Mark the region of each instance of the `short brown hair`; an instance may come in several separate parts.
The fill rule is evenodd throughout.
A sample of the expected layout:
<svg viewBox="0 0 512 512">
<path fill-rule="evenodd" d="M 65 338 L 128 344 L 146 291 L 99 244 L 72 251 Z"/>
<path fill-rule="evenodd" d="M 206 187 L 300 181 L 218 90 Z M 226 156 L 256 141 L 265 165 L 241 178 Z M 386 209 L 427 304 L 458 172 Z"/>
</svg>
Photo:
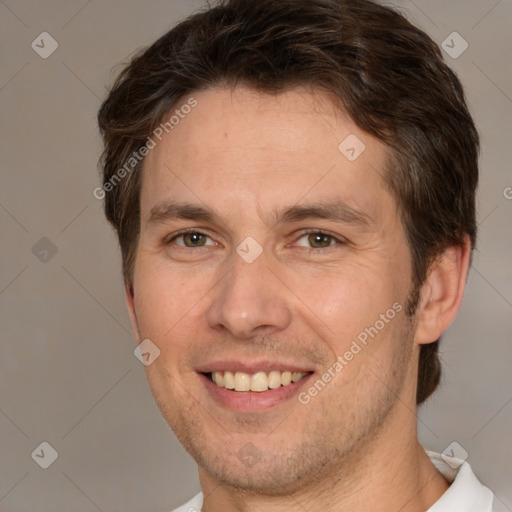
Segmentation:
<svg viewBox="0 0 512 512">
<path fill-rule="evenodd" d="M 370 0 L 221 0 L 213 6 L 186 19 L 132 59 L 119 75 L 99 112 L 98 119 L 104 142 L 104 150 L 101 161 L 105 191 L 105 214 L 117 232 L 121 249 L 125 282 L 131 286 L 140 227 L 140 196 L 142 160 L 112 186 L 117 173 L 184 96 L 217 85 L 235 86 L 240 83 L 270 94 L 276 94 L 300 85 L 330 91 L 360 128 L 382 141 L 392 152 L 385 179 L 397 202 L 411 252 L 413 286 L 417 293 L 434 259 L 450 245 L 461 245 L 467 233 L 474 248 L 476 237 L 475 194 L 478 178 L 479 137 L 467 107 L 460 81 L 444 61 L 436 43 L 397 11 Z M 417 404 L 422 403 L 438 387 L 441 371 L 437 342 L 421 346 L 418 379 Z"/>
</svg>

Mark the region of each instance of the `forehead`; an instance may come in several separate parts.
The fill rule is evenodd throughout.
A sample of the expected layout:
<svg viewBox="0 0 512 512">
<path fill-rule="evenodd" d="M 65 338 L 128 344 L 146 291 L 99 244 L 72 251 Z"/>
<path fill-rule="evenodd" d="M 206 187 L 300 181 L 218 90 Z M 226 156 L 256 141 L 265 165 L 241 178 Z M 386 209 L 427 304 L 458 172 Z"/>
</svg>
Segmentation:
<svg viewBox="0 0 512 512">
<path fill-rule="evenodd" d="M 144 165 L 141 204 L 141 215 L 147 219 L 156 203 L 174 200 L 182 200 L 209 205 L 217 209 L 224 207 L 232 216 L 245 215 L 250 204 L 265 209 L 267 205 L 274 209 L 279 204 L 311 200 L 330 201 L 337 197 L 358 208 L 378 214 L 376 209 L 382 200 L 389 200 L 382 176 L 388 159 L 388 150 L 380 141 L 361 130 L 338 106 L 331 95 L 322 91 L 299 88 L 274 95 L 265 94 L 246 87 L 228 88 L 219 87 L 193 93 L 178 102 L 169 116 L 175 114 L 173 126 L 162 138 L 146 158 Z M 195 108 L 181 110 L 180 106 L 190 104 L 190 97 L 195 101 Z"/>
</svg>

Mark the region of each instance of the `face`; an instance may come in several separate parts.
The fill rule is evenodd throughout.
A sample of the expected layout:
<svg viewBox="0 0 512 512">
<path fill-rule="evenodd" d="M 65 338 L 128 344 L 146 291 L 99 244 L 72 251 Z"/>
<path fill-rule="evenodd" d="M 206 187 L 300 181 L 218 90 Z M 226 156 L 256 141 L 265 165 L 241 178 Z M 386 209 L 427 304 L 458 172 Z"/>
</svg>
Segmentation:
<svg viewBox="0 0 512 512">
<path fill-rule="evenodd" d="M 218 88 L 192 94 L 198 104 L 146 157 L 141 195 L 141 229 L 134 275 L 134 298 L 128 299 L 138 343 L 149 338 L 161 353 L 145 370 L 158 407 L 177 436 L 198 463 L 202 474 L 226 485 L 272 494 L 287 493 L 350 465 L 350 459 L 394 425 L 397 436 L 405 423 L 415 422 L 415 415 L 401 417 L 396 403 L 415 404 L 414 330 L 404 310 L 411 286 L 410 253 L 393 198 L 382 181 L 387 158 L 386 148 L 343 115 L 326 93 L 296 89 L 273 97 L 239 86 L 234 91 Z"/>
</svg>

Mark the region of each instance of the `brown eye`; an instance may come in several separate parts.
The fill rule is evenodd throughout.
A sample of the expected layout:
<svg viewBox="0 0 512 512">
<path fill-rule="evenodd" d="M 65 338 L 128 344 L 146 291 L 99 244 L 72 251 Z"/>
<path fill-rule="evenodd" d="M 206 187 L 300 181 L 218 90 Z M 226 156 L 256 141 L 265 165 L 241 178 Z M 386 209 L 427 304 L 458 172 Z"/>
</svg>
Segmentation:
<svg viewBox="0 0 512 512">
<path fill-rule="evenodd" d="M 331 248 L 334 249 L 345 245 L 346 241 L 344 238 L 333 235 L 329 233 L 317 230 L 311 230 L 309 231 L 303 231 L 301 236 L 297 239 L 294 245 L 313 251 L 320 251 Z"/>
<path fill-rule="evenodd" d="M 205 245 L 207 237 L 201 233 L 193 232 L 191 233 L 187 233 L 183 235 L 182 235 L 185 247 L 197 247 Z"/>
<path fill-rule="evenodd" d="M 209 245 L 215 245 L 208 235 L 200 232 L 193 231 L 184 232 L 178 233 L 168 240 L 165 244 L 170 244 L 174 243 L 176 245 L 187 248 L 192 248 L 201 247 Z"/>
<path fill-rule="evenodd" d="M 330 235 L 322 233 L 312 233 L 308 235 L 308 241 L 312 248 L 320 248 L 329 247 L 334 238 Z"/>
</svg>

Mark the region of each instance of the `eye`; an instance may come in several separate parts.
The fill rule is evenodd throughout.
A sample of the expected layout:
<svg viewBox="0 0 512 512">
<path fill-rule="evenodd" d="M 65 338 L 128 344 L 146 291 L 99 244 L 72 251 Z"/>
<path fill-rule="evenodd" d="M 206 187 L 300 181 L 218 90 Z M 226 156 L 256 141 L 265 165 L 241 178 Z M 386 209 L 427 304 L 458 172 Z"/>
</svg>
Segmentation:
<svg viewBox="0 0 512 512">
<path fill-rule="evenodd" d="M 215 245 L 215 243 L 211 240 L 209 236 L 199 231 L 183 231 L 176 234 L 166 241 L 166 245 L 167 244 L 175 243 L 176 245 L 188 248 L 202 247 L 208 245 Z M 206 243 L 209 239 L 211 243 Z"/>
<path fill-rule="evenodd" d="M 344 242 L 330 234 L 319 231 L 311 231 L 302 235 L 298 240 L 297 245 L 304 247 L 308 247 L 312 249 L 322 249 L 330 247 L 337 244 L 335 243 L 337 242 L 341 244 Z M 299 242 L 304 239 L 306 241 L 302 243 Z"/>
</svg>

